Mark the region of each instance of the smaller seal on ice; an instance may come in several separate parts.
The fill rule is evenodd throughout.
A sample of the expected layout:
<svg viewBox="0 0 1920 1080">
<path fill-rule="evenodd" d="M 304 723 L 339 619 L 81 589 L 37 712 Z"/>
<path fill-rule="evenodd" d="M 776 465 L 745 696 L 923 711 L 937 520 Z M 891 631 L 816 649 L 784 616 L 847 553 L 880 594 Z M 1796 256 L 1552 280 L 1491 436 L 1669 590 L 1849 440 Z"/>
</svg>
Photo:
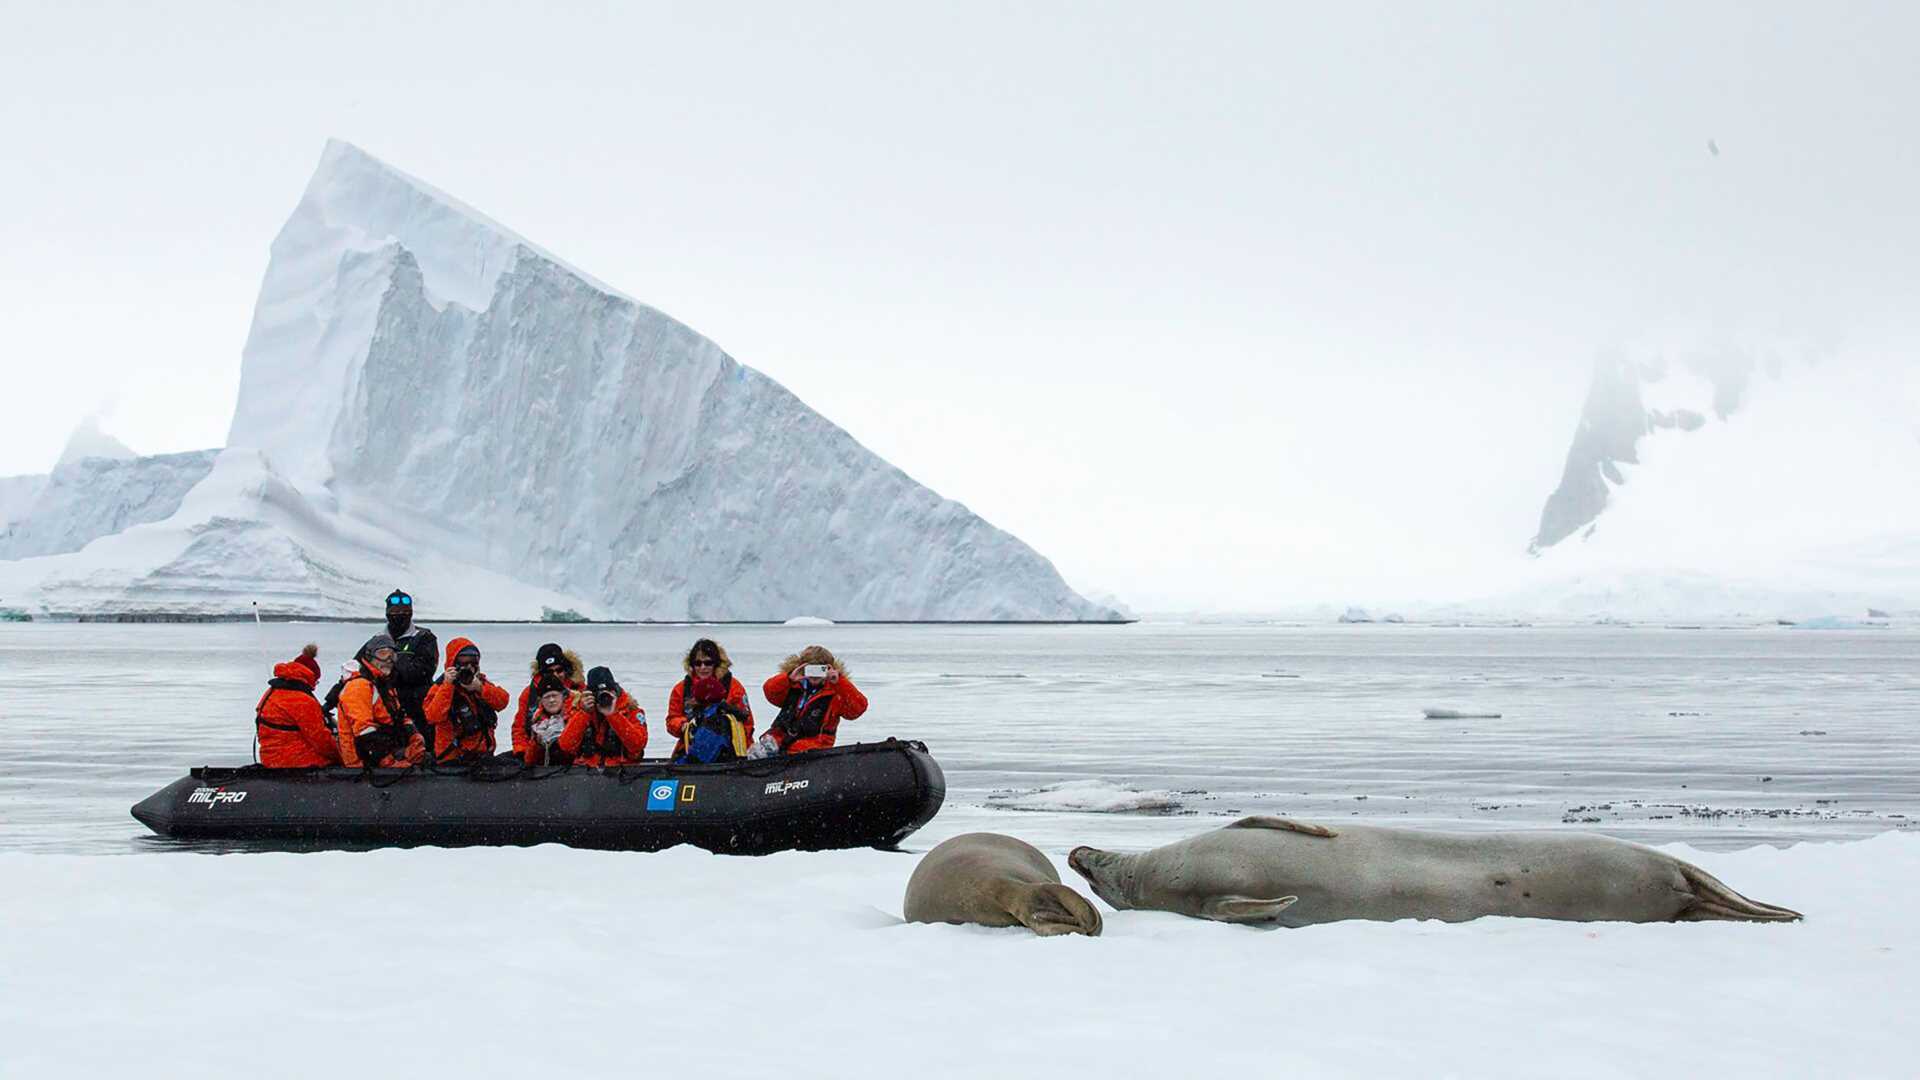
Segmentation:
<svg viewBox="0 0 1920 1080">
<path fill-rule="evenodd" d="M 1115 909 L 1163 910 L 1217 921 L 1301 926 L 1344 920 L 1435 919 L 1457 923 L 1488 915 L 1579 921 L 1795 921 L 1799 912 L 1747 899 L 1694 865 L 1647 847 L 1595 834 L 1554 832 L 1451 833 L 1346 824 L 1339 829 L 1271 816 L 1257 816 L 1140 854 L 1119 854 L 1082 846 L 1070 853 L 1069 864 Z"/>
<path fill-rule="evenodd" d="M 1101 933 L 1102 919 L 1092 903 L 1061 881 L 1051 862 L 1039 850 L 1016 838 L 993 833 L 970 833 L 944 840 L 920 860 L 908 883 L 903 906 L 904 917 L 911 922 L 971 923 L 996 927 L 1023 925 L 1042 936 L 1077 933 L 1095 936 Z"/>
</svg>

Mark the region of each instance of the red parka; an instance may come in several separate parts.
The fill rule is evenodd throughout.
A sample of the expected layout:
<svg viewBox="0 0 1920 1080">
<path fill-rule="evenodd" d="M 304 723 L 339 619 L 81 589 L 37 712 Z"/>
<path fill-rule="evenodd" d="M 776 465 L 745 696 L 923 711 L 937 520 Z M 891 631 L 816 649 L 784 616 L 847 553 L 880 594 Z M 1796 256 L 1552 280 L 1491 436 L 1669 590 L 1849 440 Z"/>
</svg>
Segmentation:
<svg viewBox="0 0 1920 1080">
<path fill-rule="evenodd" d="M 841 675 L 836 682 L 827 682 L 815 688 L 801 704 L 809 705 L 825 695 L 828 699 L 818 735 L 794 738 L 782 730 L 776 721 L 768 730 L 781 742 L 783 753 L 792 754 L 835 746 L 838 724 L 843 720 L 857 719 L 868 709 L 868 700 L 846 675 Z M 766 699 L 776 707 L 785 707 L 790 694 L 808 692 L 792 683 L 788 674 L 780 673 L 767 680 L 763 688 Z"/>
<path fill-rule="evenodd" d="M 260 763 L 267 768 L 308 768 L 341 764 L 337 744 L 313 692 L 321 675 L 314 651 L 305 651 L 292 661 L 274 666 L 272 682 L 255 708 Z"/>
<path fill-rule="evenodd" d="M 479 675 L 474 689 L 470 690 L 454 681 L 455 660 L 461 651 L 475 647 L 469 639 L 457 636 L 446 646 L 445 667 L 428 691 L 424 703 L 424 711 L 432 727 L 434 738 L 434 760 L 443 762 L 464 760 L 494 754 L 498 734 L 492 726 L 464 734 L 460 732 L 457 717 L 464 710 L 478 712 L 482 705 L 496 713 L 508 707 L 510 697 L 505 689 L 487 680 L 484 674 Z"/>
<path fill-rule="evenodd" d="M 536 690 L 544 675 L 537 657 L 530 663 L 530 682 L 520 693 L 511 728 L 512 751 L 529 764 L 551 764 L 544 760 L 541 745 L 531 732 L 531 724 L 538 707 Z M 584 688 L 584 669 L 578 655 L 573 650 L 565 650 L 563 654 L 569 670 L 560 680 L 570 692 Z"/>
<path fill-rule="evenodd" d="M 611 715 L 602 717 L 592 699 L 581 692 L 569 705 L 567 725 L 556 742 L 557 747 L 571 758 L 572 764 L 588 766 L 614 766 L 640 762 L 643 758 L 648 736 L 644 713 L 623 689 L 619 694 Z"/>
</svg>

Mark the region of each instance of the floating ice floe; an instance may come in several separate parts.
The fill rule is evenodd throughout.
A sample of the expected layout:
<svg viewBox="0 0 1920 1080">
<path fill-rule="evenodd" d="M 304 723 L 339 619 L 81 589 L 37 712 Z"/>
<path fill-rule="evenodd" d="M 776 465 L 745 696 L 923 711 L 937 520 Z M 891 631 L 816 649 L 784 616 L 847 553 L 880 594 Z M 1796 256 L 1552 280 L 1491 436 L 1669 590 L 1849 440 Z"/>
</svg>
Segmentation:
<svg viewBox="0 0 1920 1080">
<path fill-rule="evenodd" d="M 804 615 L 795 616 L 784 621 L 783 625 L 791 627 L 807 627 L 830 626 L 835 625 L 833 620 L 821 617 Z"/>
<path fill-rule="evenodd" d="M 1091 779 L 1063 782 L 1028 791 L 1002 791 L 989 794 L 986 803 L 989 808 L 1010 810 L 1097 813 L 1172 813 L 1182 809 L 1183 805 L 1173 791 L 1143 791 L 1127 788 L 1105 780 Z"/>
<path fill-rule="evenodd" d="M 1427 707 L 1422 710 L 1426 719 L 1443 719 L 1448 720 L 1471 719 L 1497 719 L 1502 717 L 1502 713 L 1489 711 L 1468 710 L 1438 707 Z"/>
</svg>

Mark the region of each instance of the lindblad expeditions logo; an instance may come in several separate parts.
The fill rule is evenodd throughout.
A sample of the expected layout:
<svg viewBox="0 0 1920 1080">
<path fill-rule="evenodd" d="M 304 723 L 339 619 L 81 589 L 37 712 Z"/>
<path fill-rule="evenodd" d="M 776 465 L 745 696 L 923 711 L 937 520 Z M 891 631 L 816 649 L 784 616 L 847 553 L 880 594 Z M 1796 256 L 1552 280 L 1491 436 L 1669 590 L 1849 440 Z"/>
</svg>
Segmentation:
<svg viewBox="0 0 1920 1080">
<path fill-rule="evenodd" d="M 782 795 L 790 791 L 807 789 L 810 783 L 809 779 L 796 781 L 776 781 L 766 784 L 763 795 Z"/>
<path fill-rule="evenodd" d="M 225 804 L 237 804 L 244 801 L 248 793 L 244 791 L 228 791 L 223 788 L 203 788 L 195 789 L 188 797 L 187 804 L 204 804 L 210 809 Z"/>
</svg>

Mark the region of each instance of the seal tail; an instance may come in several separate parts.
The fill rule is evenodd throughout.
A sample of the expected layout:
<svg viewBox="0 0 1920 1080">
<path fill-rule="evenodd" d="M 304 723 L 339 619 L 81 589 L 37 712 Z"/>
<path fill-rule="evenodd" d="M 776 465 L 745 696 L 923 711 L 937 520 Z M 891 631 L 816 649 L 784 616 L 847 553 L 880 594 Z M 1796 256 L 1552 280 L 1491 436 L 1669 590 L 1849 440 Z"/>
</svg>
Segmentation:
<svg viewBox="0 0 1920 1080">
<path fill-rule="evenodd" d="M 1676 917 L 1680 921 L 1721 921 L 1788 922 L 1804 919 L 1801 912 L 1752 900 L 1738 893 L 1707 872 L 1688 863 L 1681 862 L 1681 871 L 1694 896 L 1694 903 Z"/>
</svg>

